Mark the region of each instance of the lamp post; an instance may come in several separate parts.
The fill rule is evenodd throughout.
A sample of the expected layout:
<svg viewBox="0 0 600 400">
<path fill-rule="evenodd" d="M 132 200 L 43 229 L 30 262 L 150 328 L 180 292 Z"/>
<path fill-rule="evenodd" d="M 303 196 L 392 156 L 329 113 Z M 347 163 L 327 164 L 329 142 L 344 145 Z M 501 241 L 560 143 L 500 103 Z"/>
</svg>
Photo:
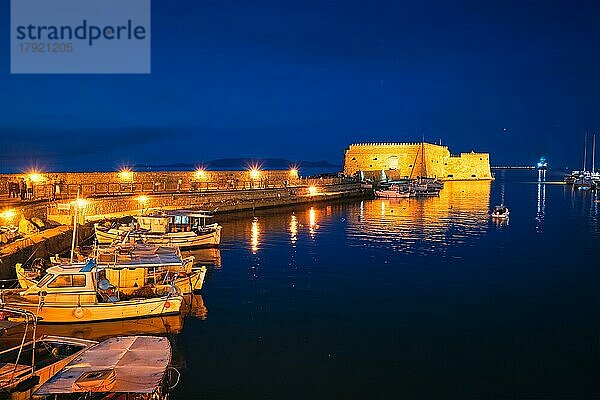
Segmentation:
<svg viewBox="0 0 600 400">
<path fill-rule="evenodd" d="M 71 247 L 70 262 L 73 263 L 74 256 L 74 252 L 77 239 L 77 227 L 79 215 L 79 211 L 85 208 L 89 202 L 88 200 L 79 197 L 79 189 L 78 191 L 76 200 L 72 202 L 74 210 L 73 229 L 72 246 Z"/>
</svg>

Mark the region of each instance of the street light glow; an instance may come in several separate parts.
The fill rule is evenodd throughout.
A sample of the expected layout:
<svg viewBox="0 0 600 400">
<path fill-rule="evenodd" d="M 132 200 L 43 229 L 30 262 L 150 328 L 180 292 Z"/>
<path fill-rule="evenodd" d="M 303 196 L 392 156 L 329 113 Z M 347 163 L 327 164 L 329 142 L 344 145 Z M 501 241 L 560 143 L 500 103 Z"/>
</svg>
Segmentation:
<svg viewBox="0 0 600 400">
<path fill-rule="evenodd" d="M 34 183 L 39 183 L 45 181 L 45 177 L 38 172 L 33 170 L 29 172 L 27 176 L 30 181 Z"/>
<path fill-rule="evenodd" d="M 141 195 L 136 198 L 136 199 L 139 203 L 144 204 L 145 204 L 149 201 L 149 197 L 144 195 Z"/>
<path fill-rule="evenodd" d="M 9 221 L 13 219 L 17 214 L 15 210 L 13 209 L 7 209 L 0 213 L 0 218 L 5 219 L 3 220 Z"/>
<path fill-rule="evenodd" d="M 85 208 L 86 206 L 90 204 L 90 201 L 86 199 L 82 198 L 76 198 L 78 199 L 74 200 L 72 204 L 74 204 L 79 209 Z"/>
<path fill-rule="evenodd" d="M 198 168 L 195 173 L 195 178 L 201 180 L 207 179 L 206 178 L 206 172 L 204 169 L 200 168 Z"/>
<path fill-rule="evenodd" d="M 298 178 L 298 169 L 296 167 L 292 167 L 289 172 L 290 176 L 293 178 Z"/>
<path fill-rule="evenodd" d="M 253 167 L 250 171 L 250 178 L 253 179 L 259 179 L 260 177 L 260 170 L 257 168 L 259 167 Z"/>
<path fill-rule="evenodd" d="M 127 180 L 127 181 L 131 180 L 133 176 L 133 172 L 129 169 L 121 169 L 118 174 L 119 178 L 123 180 Z"/>
<path fill-rule="evenodd" d="M 315 195 L 319 192 L 318 191 L 317 187 L 313 186 L 310 186 L 308 189 L 310 197 L 311 196 Z"/>
</svg>

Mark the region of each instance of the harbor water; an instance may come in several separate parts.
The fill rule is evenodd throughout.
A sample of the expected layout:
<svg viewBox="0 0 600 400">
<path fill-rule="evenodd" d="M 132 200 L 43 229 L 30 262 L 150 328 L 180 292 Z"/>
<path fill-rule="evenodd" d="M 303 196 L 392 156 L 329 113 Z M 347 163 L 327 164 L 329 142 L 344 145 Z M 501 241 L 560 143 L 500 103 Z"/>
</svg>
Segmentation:
<svg viewBox="0 0 600 400">
<path fill-rule="evenodd" d="M 576 192 L 563 184 L 538 183 L 535 171 L 499 171 L 494 182 L 449 182 L 438 197 L 425 199 L 358 200 L 277 210 L 223 220 L 223 239 L 220 251 L 193 252 L 202 263 L 212 264 L 201 295 L 206 310 L 202 318 L 187 317 L 181 333 L 171 335 L 182 377 L 172 397 L 212 399 L 317 398 L 427 399 L 436 398 L 600 398 L 600 206 L 594 193 Z M 493 224 L 487 213 L 503 199 L 511 212 L 509 224 Z M 548 171 L 548 182 L 561 180 Z"/>
</svg>

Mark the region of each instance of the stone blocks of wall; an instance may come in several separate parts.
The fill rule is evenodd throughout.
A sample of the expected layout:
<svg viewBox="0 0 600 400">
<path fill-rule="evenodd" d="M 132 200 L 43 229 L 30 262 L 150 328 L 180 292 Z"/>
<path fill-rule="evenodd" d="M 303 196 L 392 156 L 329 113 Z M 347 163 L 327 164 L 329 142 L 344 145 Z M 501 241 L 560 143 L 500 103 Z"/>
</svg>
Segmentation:
<svg viewBox="0 0 600 400">
<path fill-rule="evenodd" d="M 488 153 L 462 153 L 458 156 L 452 156 L 448 148 L 449 147 L 427 143 L 366 143 L 364 144 L 353 144 L 345 151 L 344 162 L 344 173 L 350 177 L 359 171 L 363 171 L 369 177 L 381 176 L 381 171 L 385 171 L 388 178 L 402 178 L 433 177 L 445 180 L 487 180 L 492 179 Z"/>
</svg>

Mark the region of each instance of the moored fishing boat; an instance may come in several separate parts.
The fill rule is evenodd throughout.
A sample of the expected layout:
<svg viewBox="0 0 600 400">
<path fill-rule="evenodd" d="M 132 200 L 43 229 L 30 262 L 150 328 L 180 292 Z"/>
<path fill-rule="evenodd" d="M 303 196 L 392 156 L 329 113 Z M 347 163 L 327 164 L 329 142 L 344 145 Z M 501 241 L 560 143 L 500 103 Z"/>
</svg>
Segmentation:
<svg viewBox="0 0 600 400">
<path fill-rule="evenodd" d="M 111 338 L 92 346 L 81 353 L 59 371 L 33 394 L 37 397 L 57 399 L 69 398 L 73 394 L 86 394 L 86 398 L 111 399 L 127 398 L 160 400 L 167 399 L 169 391 L 176 386 L 179 378 L 179 372 L 171 366 L 172 350 L 168 339 L 163 337 L 149 336 L 128 336 Z"/>
<path fill-rule="evenodd" d="M 414 191 L 409 184 L 403 183 L 389 183 L 387 184 L 382 184 L 376 189 L 374 191 L 376 197 L 385 198 L 408 198 L 414 196 Z"/>
<path fill-rule="evenodd" d="M 176 286 L 149 289 L 145 287 L 130 293 L 125 293 L 114 286 L 106 277 L 106 270 L 96 268 L 95 259 L 89 259 L 84 266 L 76 265 L 55 266 L 48 269 L 46 274 L 39 282 L 25 290 L 19 289 L 6 289 L 0 292 L 0 302 L 5 305 L 31 312 L 43 323 L 71 323 L 104 321 L 177 314 L 179 313 L 183 298 Z"/>
<path fill-rule="evenodd" d="M 122 241 L 126 236 L 133 240 L 140 240 L 148 244 L 170 246 L 177 246 L 181 248 L 213 247 L 220 245 L 221 226 L 216 223 L 206 225 L 206 218 L 212 218 L 212 213 L 201 211 L 155 211 L 136 217 L 131 224 L 94 224 L 97 242 L 104 244 L 108 244 L 118 241 Z"/>
<path fill-rule="evenodd" d="M 19 343 L 0 351 L 0 394 L 1 398 L 22 399 L 30 398 L 32 392 L 49 379 L 82 351 L 98 342 L 68 337 L 50 336 L 35 337 L 36 327 L 36 316 L 23 310 L 4 308 L 0 308 L 0 313 L 7 313 L 23 320 L 25 328 Z"/>
<path fill-rule="evenodd" d="M 95 247 L 91 254 L 96 261 L 97 270 L 105 269 L 106 278 L 114 284 L 117 289 L 124 293 L 129 293 L 145 286 L 174 285 L 180 289 L 182 293 L 191 293 L 201 290 L 206 272 L 206 267 L 193 268 L 194 256 L 183 258 L 178 248 L 127 243 L 108 247 Z M 19 283 L 22 288 L 28 288 L 36 284 L 44 276 L 43 268 L 38 260 L 34 260 L 31 266 L 26 268 L 21 264 L 16 264 L 15 268 Z M 55 255 L 51 260 L 53 265 L 65 265 L 69 264 L 68 260 Z M 73 264 L 83 267 L 84 263 Z"/>
</svg>

